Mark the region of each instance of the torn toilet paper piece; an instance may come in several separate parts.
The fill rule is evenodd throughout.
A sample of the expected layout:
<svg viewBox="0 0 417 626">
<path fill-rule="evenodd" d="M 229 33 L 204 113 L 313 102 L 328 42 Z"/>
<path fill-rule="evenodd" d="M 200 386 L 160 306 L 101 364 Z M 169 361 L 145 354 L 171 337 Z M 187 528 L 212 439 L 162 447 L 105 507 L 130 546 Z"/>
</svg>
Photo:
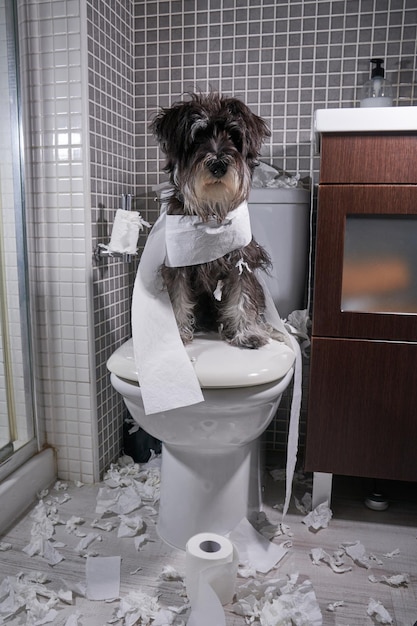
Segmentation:
<svg viewBox="0 0 417 626">
<path fill-rule="evenodd" d="M 286 322 L 291 328 L 292 334 L 296 336 L 300 343 L 300 348 L 303 355 L 306 355 L 306 351 L 310 344 L 310 332 L 311 322 L 307 308 L 303 310 L 293 310 L 288 316 Z"/>
<path fill-rule="evenodd" d="M 133 537 L 143 532 L 145 524 L 142 516 L 138 515 L 132 516 L 130 517 L 126 515 L 120 515 L 120 519 L 121 521 L 117 533 L 117 537 Z"/>
<path fill-rule="evenodd" d="M 178 572 L 175 568 L 169 565 L 165 566 L 164 566 L 162 571 L 160 575 L 161 580 L 172 581 L 183 581 L 184 577 L 183 575 Z"/>
<path fill-rule="evenodd" d="M 273 543 L 257 532 L 247 519 L 244 517 L 228 536 L 235 546 L 239 554 L 239 562 L 262 573 L 266 573 L 276 566 L 279 561 L 284 557 L 288 550 L 284 545 L 278 545 Z"/>
<path fill-rule="evenodd" d="M 103 244 L 99 244 L 101 248 L 110 253 L 129 254 L 135 255 L 137 252 L 137 245 L 139 234 L 145 226 L 150 227 L 151 225 L 143 219 L 139 212 L 135 211 L 130 211 L 123 209 L 118 209 L 115 216 L 110 241 L 108 245 Z"/>
<path fill-rule="evenodd" d="M 297 510 L 304 515 L 308 514 L 312 509 L 312 495 L 310 492 L 306 492 L 302 498 L 301 501 L 294 497 L 295 505 Z"/>
<path fill-rule="evenodd" d="M 114 613 L 114 618 L 107 623 L 120 623 L 119 620 L 123 620 L 122 623 L 128 626 L 132 626 L 136 624 L 143 626 L 148 626 L 153 623 L 161 607 L 160 606 L 156 597 L 150 596 L 139 589 L 140 590 L 131 591 L 125 596 L 121 598 L 118 606 Z"/>
<path fill-rule="evenodd" d="M 383 624 L 393 624 L 393 620 L 389 613 L 385 608 L 380 601 L 377 601 L 371 598 L 369 602 L 367 610 L 367 614 L 371 617 L 375 618 L 376 622 Z"/>
<path fill-rule="evenodd" d="M 87 557 L 86 570 L 87 598 L 90 600 L 110 600 L 119 597 L 120 591 L 120 574 L 121 556 L 112 556 L 110 557 Z"/>
<path fill-rule="evenodd" d="M 384 563 L 374 555 L 372 554 L 367 555 L 364 547 L 362 543 L 358 540 L 359 541 L 346 543 L 341 544 L 341 548 L 345 550 L 346 554 L 358 565 L 367 569 L 371 568 L 373 566 L 377 565 L 381 565 Z"/>
<path fill-rule="evenodd" d="M 384 554 L 382 555 L 386 558 L 392 558 L 398 556 L 399 556 L 400 552 L 401 551 L 397 548 L 390 552 Z"/>
<path fill-rule="evenodd" d="M 345 601 L 341 600 L 343 601 L 336 601 L 328 604 L 327 606 L 327 610 L 331 612 L 334 612 L 336 609 L 340 607 L 345 606 Z"/>
<path fill-rule="evenodd" d="M 101 487 L 98 492 L 96 507 L 96 513 L 102 515 L 107 512 L 111 512 L 120 515 L 125 515 L 130 513 L 141 506 L 141 498 L 139 494 L 132 485 L 122 488 L 118 487 L 114 488 Z"/>
<path fill-rule="evenodd" d="M 383 576 L 379 579 L 374 575 L 369 575 L 368 578 L 372 583 L 376 583 L 380 582 L 388 585 L 392 587 L 407 587 L 410 583 L 410 576 L 404 572 L 399 574 L 395 574 L 390 576 Z"/>
<path fill-rule="evenodd" d="M 332 517 L 332 512 L 328 505 L 327 501 L 318 506 L 305 517 L 302 521 L 307 527 L 317 531 L 322 528 L 327 528 L 330 521 Z"/>
<path fill-rule="evenodd" d="M 321 548 L 313 548 L 310 552 L 312 559 L 313 564 L 320 565 L 320 561 L 322 561 L 328 565 L 335 573 L 345 573 L 352 570 L 352 567 L 345 565 L 342 556 L 345 552 L 341 550 L 336 552 L 331 556 Z"/>
<path fill-rule="evenodd" d="M 40 500 L 30 515 L 33 521 L 30 533 L 31 537 L 29 544 L 24 547 L 23 551 L 30 556 L 38 555 L 42 557 L 51 565 L 55 565 L 64 559 L 64 558 L 54 546 L 54 542 L 52 541 L 52 537 L 55 531 L 55 525 L 61 523 L 55 506 L 47 506 L 43 500 Z"/>
<path fill-rule="evenodd" d="M 258 167 L 255 168 L 252 181 L 252 187 L 257 188 L 308 188 L 309 184 L 308 180 L 300 178 L 300 174 L 293 175 L 288 172 L 268 164 L 264 162 L 260 162 Z"/>
<path fill-rule="evenodd" d="M 248 623 L 258 623 L 262 626 L 272 626 L 296 624 L 305 624 L 309 626 L 322 626 L 322 616 L 313 587 L 309 580 L 298 582 L 298 574 L 290 575 L 289 580 L 277 579 L 270 579 L 263 582 L 252 580 L 238 588 L 236 592 L 236 602 L 232 605 L 232 609 L 236 614 L 244 616 Z"/>
<path fill-rule="evenodd" d="M 87 550 L 91 544 L 95 541 L 101 542 L 102 538 L 100 534 L 92 532 L 93 533 L 89 533 L 79 541 L 79 543 L 75 546 L 74 551 L 80 555 L 80 556 L 87 557 L 90 555 Z"/>
</svg>

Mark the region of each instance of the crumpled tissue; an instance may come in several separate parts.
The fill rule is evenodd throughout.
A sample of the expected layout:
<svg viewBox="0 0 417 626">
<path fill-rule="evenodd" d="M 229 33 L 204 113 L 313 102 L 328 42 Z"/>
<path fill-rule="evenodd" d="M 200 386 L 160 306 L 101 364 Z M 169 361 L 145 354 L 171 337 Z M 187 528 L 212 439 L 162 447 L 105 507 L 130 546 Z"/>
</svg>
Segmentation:
<svg viewBox="0 0 417 626">
<path fill-rule="evenodd" d="M 322 626 L 322 616 L 312 584 L 309 580 L 298 582 L 299 574 L 292 574 L 288 580 L 278 579 L 268 579 L 263 582 L 251 580 L 236 591 L 236 602 L 232 605 L 232 609 L 236 614 L 244 616 L 249 624 L 257 621 L 263 626 L 287 626 L 294 624 L 313 626 Z"/>
<path fill-rule="evenodd" d="M 30 556 L 39 555 L 45 559 L 52 566 L 62 561 L 64 558 L 55 547 L 56 543 L 52 539 L 55 529 L 56 524 L 61 523 L 55 506 L 49 506 L 41 499 L 29 516 L 34 520 L 30 532 L 31 538 L 29 544 L 24 547 L 23 551 Z"/>
<path fill-rule="evenodd" d="M 356 542 L 352 542 L 342 543 L 341 546 L 345 551 L 348 556 L 359 566 L 368 569 L 375 565 L 381 565 L 384 563 L 374 555 L 372 554 L 367 555 L 365 549 L 364 545 L 358 540 Z"/>
<path fill-rule="evenodd" d="M 390 614 L 385 608 L 380 601 L 376 601 L 375 599 L 370 598 L 367 610 L 367 614 L 372 617 L 375 617 L 376 622 L 383 624 L 393 624 L 393 620 Z"/>
<path fill-rule="evenodd" d="M 56 608 L 61 603 L 68 604 L 72 604 L 73 599 L 70 591 L 59 590 L 58 592 L 48 589 L 46 583 L 50 582 L 47 576 L 40 572 L 34 572 L 30 574 L 18 574 L 14 577 L 10 576 L 5 577 L 0 585 L 0 619 L 7 623 L 11 619 L 19 614 L 24 610 L 26 614 L 26 624 L 37 625 L 52 623 L 56 623 L 56 619 L 58 615 Z"/>
<path fill-rule="evenodd" d="M 260 162 L 258 167 L 255 168 L 252 180 L 252 187 L 257 188 L 310 188 L 310 180 L 307 178 L 301 179 L 300 174 L 293 175 L 288 172 L 270 165 L 264 162 Z"/>
<path fill-rule="evenodd" d="M 301 521 L 309 527 L 316 531 L 322 528 L 327 528 L 330 521 L 332 517 L 332 512 L 328 505 L 327 501 L 320 504 Z"/>
</svg>

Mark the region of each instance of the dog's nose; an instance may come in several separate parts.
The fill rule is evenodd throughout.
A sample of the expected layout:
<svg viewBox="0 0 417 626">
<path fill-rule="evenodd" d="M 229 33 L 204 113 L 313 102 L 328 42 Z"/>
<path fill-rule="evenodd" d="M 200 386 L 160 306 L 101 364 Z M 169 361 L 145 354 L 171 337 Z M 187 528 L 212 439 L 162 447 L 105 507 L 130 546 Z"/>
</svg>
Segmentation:
<svg viewBox="0 0 417 626">
<path fill-rule="evenodd" d="M 213 176 L 216 178 L 220 178 L 224 176 L 227 170 L 227 163 L 226 163 L 220 159 L 216 159 L 208 164 L 208 168 Z"/>
</svg>

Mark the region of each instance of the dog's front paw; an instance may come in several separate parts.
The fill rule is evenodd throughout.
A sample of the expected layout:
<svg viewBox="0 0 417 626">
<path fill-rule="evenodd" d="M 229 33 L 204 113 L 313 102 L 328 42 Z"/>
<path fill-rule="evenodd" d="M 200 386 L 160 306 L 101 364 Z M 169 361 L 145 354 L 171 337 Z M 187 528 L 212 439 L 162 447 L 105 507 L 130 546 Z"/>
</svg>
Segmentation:
<svg viewBox="0 0 417 626">
<path fill-rule="evenodd" d="M 180 327 L 179 330 L 180 336 L 182 341 L 184 345 L 186 345 L 192 342 L 194 336 L 193 329 L 188 327 Z"/>
<path fill-rule="evenodd" d="M 238 347 L 249 349 L 257 349 L 265 345 L 269 342 L 269 338 L 268 334 L 260 332 L 242 332 L 238 333 L 231 337 L 225 336 L 226 341 L 232 345 Z"/>
</svg>

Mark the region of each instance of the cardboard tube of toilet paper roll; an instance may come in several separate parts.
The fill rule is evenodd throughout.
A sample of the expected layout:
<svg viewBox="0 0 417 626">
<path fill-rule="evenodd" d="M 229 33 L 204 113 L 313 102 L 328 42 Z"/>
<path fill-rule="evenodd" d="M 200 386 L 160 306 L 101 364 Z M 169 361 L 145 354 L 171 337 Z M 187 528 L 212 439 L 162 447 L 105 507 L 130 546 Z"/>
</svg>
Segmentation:
<svg viewBox="0 0 417 626">
<path fill-rule="evenodd" d="M 224 612 L 221 606 L 232 601 L 234 593 L 238 564 L 238 553 L 230 540 L 220 535 L 213 533 L 201 533 L 190 538 L 186 546 L 186 569 L 185 580 L 186 588 L 191 604 L 191 613 L 187 626 L 210 626 L 225 623 Z"/>
</svg>

